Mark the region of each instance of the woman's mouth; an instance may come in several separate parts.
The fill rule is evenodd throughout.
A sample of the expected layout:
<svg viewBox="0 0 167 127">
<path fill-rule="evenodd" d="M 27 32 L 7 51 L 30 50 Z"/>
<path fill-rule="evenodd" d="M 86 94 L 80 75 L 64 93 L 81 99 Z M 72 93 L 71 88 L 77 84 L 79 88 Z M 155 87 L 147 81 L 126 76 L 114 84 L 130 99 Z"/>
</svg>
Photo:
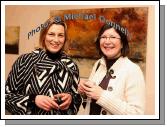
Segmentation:
<svg viewBox="0 0 167 127">
<path fill-rule="evenodd" d="M 50 45 L 55 48 L 56 47 L 58 47 L 60 45 L 56 42 L 57 43 L 53 42 L 50 42 Z"/>
<path fill-rule="evenodd" d="M 109 46 L 105 46 L 103 47 L 107 50 L 110 50 L 114 48 L 115 47 Z"/>
</svg>

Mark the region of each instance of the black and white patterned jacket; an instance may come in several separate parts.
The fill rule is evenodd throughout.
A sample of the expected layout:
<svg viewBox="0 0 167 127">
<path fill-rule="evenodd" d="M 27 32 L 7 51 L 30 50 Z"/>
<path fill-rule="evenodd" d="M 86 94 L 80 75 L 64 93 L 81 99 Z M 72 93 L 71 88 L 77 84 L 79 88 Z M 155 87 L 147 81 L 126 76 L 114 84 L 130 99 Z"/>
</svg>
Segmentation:
<svg viewBox="0 0 167 127">
<path fill-rule="evenodd" d="M 60 114 L 64 115 L 69 114 L 77 114 L 81 101 L 80 95 L 77 92 L 78 85 L 79 79 L 79 71 L 77 66 L 65 53 L 61 53 L 61 54 L 60 58 L 54 61 L 48 57 L 48 56 L 44 50 L 39 49 L 30 53 L 22 55 L 16 60 L 8 77 L 6 82 L 5 95 L 5 109 L 6 109 L 13 114 L 31 114 L 40 115 L 45 114 L 49 115 L 54 114 Z M 73 99 L 71 104 L 68 110 L 64 111 L 51 110 L 50 112 L 47 112 L 39 108 L 34 104 L 31 104 L 30 97 L 33 95 L 44 95 L 51 96 L 51 98 L 54 94 L 61 93 L 63 92 L 67 92 L 71 94 Z"/>
</svg>

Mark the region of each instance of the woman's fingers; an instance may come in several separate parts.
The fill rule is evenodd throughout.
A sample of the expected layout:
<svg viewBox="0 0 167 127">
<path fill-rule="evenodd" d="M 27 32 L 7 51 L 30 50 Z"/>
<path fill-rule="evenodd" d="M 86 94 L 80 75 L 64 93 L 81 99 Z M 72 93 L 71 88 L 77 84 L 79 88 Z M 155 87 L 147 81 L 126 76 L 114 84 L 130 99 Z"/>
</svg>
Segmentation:
<svg viewBox="0 0 167 127">
<path fill-rule="evenodd" d="M 88 84 L 85 84 L 84 83 L 83 88 L 85 92 L 90 92 L 92 88 L 92 86 Z"/>
<path fill-rule="evenodd" d="M 43 95 L 37 95 L 35 102 L 38 107 L 44 110 L 49 111 L 52 109 L 57 109 L 60 107 L 58 105 L 53 98 Z"/>
<path fill-rule="evenodd" d="M 62 93 L 60 94 L 56 95 L 58 96 L 59 95 L 60 98 L 61 96 L 61 100 L 62 102 L 59 106 L 59 107 L 61 110 L 65 110 L 68 109 L 72 101 L 72 97 L 71 94 L 67 93 Z"/>
</svg>

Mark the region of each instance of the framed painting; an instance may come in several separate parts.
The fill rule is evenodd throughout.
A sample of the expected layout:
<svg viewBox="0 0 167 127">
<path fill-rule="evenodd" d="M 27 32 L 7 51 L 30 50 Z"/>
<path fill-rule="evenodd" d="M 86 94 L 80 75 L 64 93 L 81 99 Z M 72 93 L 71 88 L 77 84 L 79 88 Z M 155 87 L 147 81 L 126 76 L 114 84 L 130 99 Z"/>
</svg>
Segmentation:
<svg viewBox="0 0 167 127">
<path fill-rule="evenodd" d="M 98 34 L 99 30 L 104 23 L 111 23 L 116 25 L 118 24 L 122 26 L 126 32 L 127 35 L 129 40 L 130 50 L 129 58 L 136 62 L 142 61 L 144 62 L 146 58 L 146 54 L 147 32 L 147 28 L 148 8 L 146 7 L 133 7 L 135 8 L 129 7 L 131 8 L 106 8 L 90 9 L 86 9 L 64 10 L 51 10 L 50 13 L 50 17 L 55 16 L 56 20 L 63 19 L 66 23 L 68 27 L 68 39 L 65 46 L 65 50 L 68 55 L 73 57 L 82 58 L 88 58 L 95 59 L 99 58 L 98 52 L 97 52 L 95 44 L 96 38 Z"/>
<path fill-rule="evenodd" d="M 18 54 L 19 52 L 19 37 L 20 27 L 16 26 L 6 26 L 5 29 L 5 53 L 8 54 Z"/>
</svg>

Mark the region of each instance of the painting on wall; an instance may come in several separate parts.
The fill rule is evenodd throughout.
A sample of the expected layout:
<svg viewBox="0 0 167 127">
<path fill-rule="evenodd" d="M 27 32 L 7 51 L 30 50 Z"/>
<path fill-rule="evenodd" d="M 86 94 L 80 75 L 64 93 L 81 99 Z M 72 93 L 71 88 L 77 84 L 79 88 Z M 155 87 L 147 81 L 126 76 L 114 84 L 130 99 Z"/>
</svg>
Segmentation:
<svg viewBox="0 0 167 127">
<path fill-rule="evenodd" d="M 145 61 L 146 52 L 147 34 L 147 26 L 148 8 L 146 7 L 135 7 L 133 8 L 106 8 L 90 9 L 86 9 L 64 10 L 51 10 L 50 13 L 50 17 L 54 16 L 56 20 L 62 19 L 66 22 L 68 29 L 68 40 L 66 43 L 65 50 L 67 54 L 73 57 L 86 58 L 96 59 L 99 58 L 98 52 L 97 52 L 96 48 L 95 43 L 99 30 L 104 23 L 119 24 L 124 28 L 128 37 L 130 48 L 130 52 L 129 57 L 133 60 L 137 62 L 143 60 L 141 61 Z"/>
<path fill-rule="evenodd" d="M 5 53 L 8 54 L 19 54 L 19 37 L 20 27 L 16 26 L 6 26 L 5 29 Z"/>
</svg>

